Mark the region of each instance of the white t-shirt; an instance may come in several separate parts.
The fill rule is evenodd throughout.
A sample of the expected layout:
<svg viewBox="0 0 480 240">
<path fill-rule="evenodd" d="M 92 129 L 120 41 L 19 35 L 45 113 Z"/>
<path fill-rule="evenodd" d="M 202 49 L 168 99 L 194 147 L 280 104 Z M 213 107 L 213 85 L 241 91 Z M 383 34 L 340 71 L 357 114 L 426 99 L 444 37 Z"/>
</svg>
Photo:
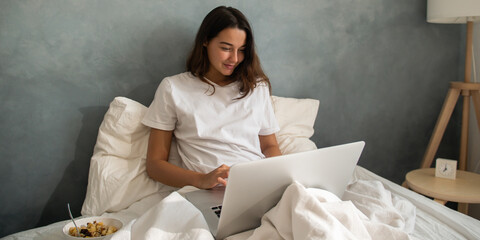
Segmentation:
<svg viewBox="0 0 480 240">
<path fill-rule="evenodd" d="M 220 86 L 211 82 L 216 87 L 213 95 L 213 87 L 187 72 L 170 77 L 165 78 L 160 84 L 157 90 L 153 101 L 147 111 L 142 123 L 149 127 L 168 131 L 173 130 L 177 141 L 178 152 L 182 159 L 185 167 L 191 170 L 207 173 L 213 170 L 222 164 L 230 166 L 235 163 L 249 161 L 264 158 L 260 148 L 259 135 L 269 135 L 278 131 L 279 127 L 274 114 L 267 84 L 259 83 L 255 89 L 245 97 L 241 99 L 234 99 L 240 96 L 239 83 L 235 82 L 225 86 Z"/>
</svg>

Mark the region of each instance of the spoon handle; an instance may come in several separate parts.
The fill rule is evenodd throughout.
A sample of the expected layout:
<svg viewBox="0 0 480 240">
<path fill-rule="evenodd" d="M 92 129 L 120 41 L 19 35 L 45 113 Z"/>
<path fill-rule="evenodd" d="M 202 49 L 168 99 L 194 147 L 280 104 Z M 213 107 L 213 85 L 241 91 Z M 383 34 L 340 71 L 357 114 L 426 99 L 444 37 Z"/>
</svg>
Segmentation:
<svg viewBox="0 0 480 240">
<path fill-rule="evenodd" d="M 79 230 L 75 222 L 71 212 L 69 203 L 67 203 L 67 204 L 69 215 L 76 229 L 77 235 L 75 236 L 79 237 L 80 235 L 80 234 Z"/>
</svg>

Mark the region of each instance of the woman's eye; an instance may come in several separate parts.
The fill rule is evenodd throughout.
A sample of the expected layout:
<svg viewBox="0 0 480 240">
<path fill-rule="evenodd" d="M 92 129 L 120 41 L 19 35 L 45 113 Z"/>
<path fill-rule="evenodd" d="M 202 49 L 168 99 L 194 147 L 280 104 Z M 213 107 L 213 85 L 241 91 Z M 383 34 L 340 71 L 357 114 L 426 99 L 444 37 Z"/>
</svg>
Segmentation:
<svg viewBox="0 0 480 240">
<path fill-rule="evenodd" d="M 223 47 L 221 49 L 224 51 L 230 51 L 232 49 Z"/>
</svg>

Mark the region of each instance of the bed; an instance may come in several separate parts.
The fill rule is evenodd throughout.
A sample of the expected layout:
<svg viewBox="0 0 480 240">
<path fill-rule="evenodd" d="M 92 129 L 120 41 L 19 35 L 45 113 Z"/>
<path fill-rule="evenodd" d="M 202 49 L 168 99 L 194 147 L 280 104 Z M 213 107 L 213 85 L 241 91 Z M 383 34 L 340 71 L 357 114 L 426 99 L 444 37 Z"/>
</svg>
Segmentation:
<svg viewBox="0 0 480 240">
<path fill-rule="evenodd" d="M 226 239 L 261 239 L 267 238 L 303 239 L 480 239 L 480 221 L 446 207 L 390 181 L 360 166 L 357 166 L 343 198 L 339 199 L 320 189 L 308 189 L 295 182 L 288 187 L 279 203 L 262 218 L 262 225 L 258 228 L 233 235 Z M 182 196 L 194 187 L 177 189 L 166 186 L 154 181 L 147 176 L 145 170 L 145 159 L 149 130 L 139 122 L 147 108 L 141 104 L 125 97 L 116 97 L 111 103 L 98 132 L 97 142 L 91 160 L 87 192 L 82 209 L 82 217 L 93 216 L 102 216 L 115 217 L 123 222 L 124 227 L 107 238 L 114 239 L 213 239 L 200 212 Z M 300 99 L 272 96 L 272 104 L 281 129 L 277 136 L 282 153 L 287 154 L 315 149 L 316 145 L 310 140 L 320 101 L 312 99 Z M 61 229 L 70 220 L 65 220 L 50 225 L 29 230 L 6 236 L 4 240 L 17 239 L 65 239 Z M 180 161 L 174 141 L 168 161 L 179 165 Z"/>
</svg>

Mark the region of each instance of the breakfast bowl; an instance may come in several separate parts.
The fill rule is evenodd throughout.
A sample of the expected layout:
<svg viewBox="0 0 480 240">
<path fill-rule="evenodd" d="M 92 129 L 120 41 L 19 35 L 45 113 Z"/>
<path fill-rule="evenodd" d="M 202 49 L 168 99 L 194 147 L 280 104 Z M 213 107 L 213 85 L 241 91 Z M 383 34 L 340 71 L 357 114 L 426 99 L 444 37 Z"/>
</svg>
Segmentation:
<svg viewBox="0 0 480 240">
<path fill-rule="evenodd" d="M 119 220 L 114 218 L 106 217 L 87 217 L 85 218 L 75 219 L 75 222 L 82 236 L 76 236 L 76 232 L 74 223 L 70 221 L 63 228 L 63 232 L 67 240 L 68 239 L 73 239 L 77 240 L 85 238 L 92 239 L 102 239 L 111 234 L 119 230 L 123 227 L 123 223 Z"/>
</svg>

